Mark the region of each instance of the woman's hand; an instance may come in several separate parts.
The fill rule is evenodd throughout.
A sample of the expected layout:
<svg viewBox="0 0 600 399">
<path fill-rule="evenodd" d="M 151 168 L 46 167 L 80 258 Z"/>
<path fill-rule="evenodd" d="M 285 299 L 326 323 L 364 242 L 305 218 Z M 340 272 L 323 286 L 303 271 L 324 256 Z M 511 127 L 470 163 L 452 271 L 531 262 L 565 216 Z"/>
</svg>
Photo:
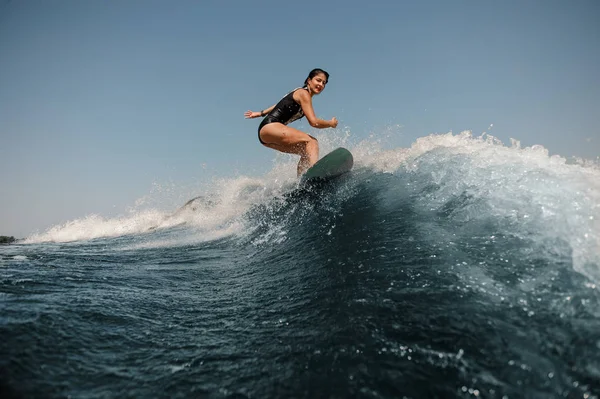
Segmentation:
<svg viewBox="0 0 600 399">
<path fill-rule="evenodd" d="M 254 112 L 249 110 L 245 112 L 244 115 L 246 119 L 250 119 L 255 118 L 261 116 L 259 112 Z"/>
<path fill-rule="evenodd" d="M 338 122 L 337 118 L 333 117 L 329 122 L 331 126 L 329 127 L 333 128 L 336 128 L 338 124 Z"/>
</svg>

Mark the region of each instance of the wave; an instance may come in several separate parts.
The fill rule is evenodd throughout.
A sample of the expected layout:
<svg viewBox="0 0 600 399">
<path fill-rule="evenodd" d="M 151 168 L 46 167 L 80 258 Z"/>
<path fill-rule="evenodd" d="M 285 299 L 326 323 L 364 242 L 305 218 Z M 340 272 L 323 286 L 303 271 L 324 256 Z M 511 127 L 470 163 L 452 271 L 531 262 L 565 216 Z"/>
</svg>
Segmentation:
<svg viewBox="0 0 600 399">
<path fill-rule="evenodd" d="M 218 180 L 200 196 L 174 209 L 135 209 L 128 215 L 112 219 L 91 215 L 53 227 L 45 232 L 28 237 L 24 243 L 63 242 L 133 235 L 139 239 L 127 249 L 185 245 L 236 236 L 244 243 L 254 245 L 277 245 L 289 241 L 291 232 L 299 239 L 294 229 L 301 225 L 313 230 L 317 227 L 344 228 L 326 224 L 335 220 L 340 204 L 348 203 L 359 209 L 378 209 L 369 216 L 383 220 L 399 228 L 408 213 L 418 224 L 421 237 L 432 242 L 446 242 L 445 251 L 453 251 L 460 242 L 480 243 L 506 241 L 519 248 L 555 259 L 570 258 L 574 269 L 597 282 L 600 278 L 600 169 L 596 162 L 581 160 L 568 161 L 539 146 L 522 148 L 514 139 L 508 147 L 492 136 L 486 135 L 475 137 L 468 131 L 457 134 L 437 134 L 420 138 L 408 148 L 384 149 L 377 143 L 366 141 L 351 145 L 344 143 L 354 155 L 355 168 L 347 178 L 340 179 L 327 191 L 299 194 L 295 174 L 295 159 L 286 155 L 277 155 L 273 169 L 262 177 L 240 176 Z M 323 154 L 341 143 L 320 139 Z M 310 219 L 317 204 L 320 208 L 322 220 Z M 329 230 L 318 230 L 323 235 Z M 176 230 L 177 234 L 164 234 Z"/>
</svg>

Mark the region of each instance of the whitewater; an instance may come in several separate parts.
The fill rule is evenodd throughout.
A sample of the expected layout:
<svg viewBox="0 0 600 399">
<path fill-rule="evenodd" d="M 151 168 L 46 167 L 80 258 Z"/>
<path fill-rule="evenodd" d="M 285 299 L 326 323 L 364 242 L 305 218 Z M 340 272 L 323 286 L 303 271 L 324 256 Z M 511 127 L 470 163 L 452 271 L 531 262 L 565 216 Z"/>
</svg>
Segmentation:
<svg viewBox="0 0 600 399">
<path fill-rule="evenodd" d="M 322 155 L 340 145 L 354 153 L 354 170 L 318 188 L 298 189 L 294 157 L 277 154 L 273 169 L 262 176 L 240 176 L 216 179 L 209 187 L 170 207 L 154 207 L 141 200 L 128 214 L 113 218 L 90 215 L 61 224 L 0 249 L 0 396 L 10 398 L 111 398 L 115 397 L 304 398 L 599 398 L 600 389 L 600 167 L 597 161 L 550 156 L 543 146 L 523 147 L 515 139 L 508 145 L 487 134 L 476 136 L 466 132 L 422 136 L 408 148 L 389 148 L 374 139 L 352 144 L 349 137 L 319 136 Z"/>
</svg>

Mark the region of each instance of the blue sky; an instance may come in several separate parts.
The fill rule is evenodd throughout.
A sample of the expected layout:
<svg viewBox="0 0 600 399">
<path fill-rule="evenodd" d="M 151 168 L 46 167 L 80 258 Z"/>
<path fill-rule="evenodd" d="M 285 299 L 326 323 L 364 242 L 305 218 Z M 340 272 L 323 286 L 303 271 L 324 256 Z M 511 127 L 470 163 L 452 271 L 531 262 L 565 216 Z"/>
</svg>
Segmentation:
<svg viewBox="0 0 600 399">
<path fill-rule="evenodd" d="M 243 111 L 269 107 L 292 88 L 301 85 L 310 69 L 319 66 L 332 74 L 326 91 L 313 100 L 317 116 L 328 119 L 335 115 L 357 141 L 393 126 L 401 126 L 388 145 L 407 148 L 418 136 L 466 130 L 479 134 L 493 124 L 492 134 L 507 144 L 512 136 L 526 146 L 541 144 L 554 154 L 596 159 L 600 153 L 600 3 L 594 0 L 416 1 L 326 1 L 283 2 L 267 1 L 160 1 L 0 0 L 0 188 L 0 234 L 21 236 L 91 213 L 106 215 L 122 212 L 139 198 L 151 192 L 153 184 L 180 184 L 239 174 L 261 175 L 272 167 L 274 152 L 259 145 L 255 133 L 259 120 L 244 120 Z M 309 130 L 304 120 L 294 126 Z"/>
</svg>

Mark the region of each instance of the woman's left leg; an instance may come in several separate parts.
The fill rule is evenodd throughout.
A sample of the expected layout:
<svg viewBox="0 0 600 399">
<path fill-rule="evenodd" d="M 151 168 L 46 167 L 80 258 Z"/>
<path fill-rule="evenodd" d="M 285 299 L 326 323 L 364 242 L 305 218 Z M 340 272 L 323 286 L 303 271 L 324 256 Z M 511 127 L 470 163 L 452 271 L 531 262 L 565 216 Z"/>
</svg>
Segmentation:
<svg viewBox="0 0 600 399">
<path fill-rule="evenodd" d="M 300 176 L 314 164 L 318 159 L 318 143 L 316 139 L 309 135 L 313 139 L 305 143 L 301 143 L 296 145 L 281 145 L 273 143 L 264 144 L 268 147 L 281 152 L 300 155 L 300 159 L 297 166 L 297 175 Z"/>
<path fill-rule="evenodd" d="M 300 160 L 298 164 L 297 170 L 298 176 L 303 173 L 318 160 L 319 149 L 317 139 L 303 132 L 291 127 L 278 123 L 270 123 L 261 128 L 259 136 L 263 145 L 281 152 L 300 155 Z"/>
</svg>

